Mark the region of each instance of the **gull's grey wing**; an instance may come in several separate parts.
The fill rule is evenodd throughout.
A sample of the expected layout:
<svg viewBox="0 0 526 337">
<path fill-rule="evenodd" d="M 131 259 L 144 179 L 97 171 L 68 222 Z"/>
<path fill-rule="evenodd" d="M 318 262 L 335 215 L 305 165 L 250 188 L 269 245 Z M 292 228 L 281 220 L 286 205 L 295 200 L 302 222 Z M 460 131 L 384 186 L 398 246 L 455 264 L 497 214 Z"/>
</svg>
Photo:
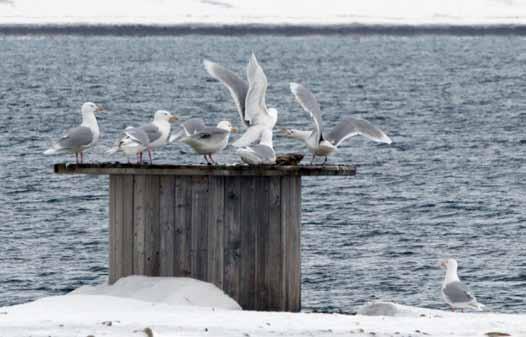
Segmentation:
<svg viewBox="0 0 526 337">
<path fill-rule="evenodd" d="M 455 281 L 448 284 L 442 289 L 443 293 L 448 298 L 451 303 L 467 303 L 472 301 L 476 298 L 469 292 L 469 290 L 463 283 L 459 281 Z"/>
<path fill-rule="evenodd" d="M 238 110 L 242 122 L 247 126 L 249 125 L 245 115 L 246 108 L 245 104 L 248 90 L 249 86 L 247 82 L 231 71 L 220 65 L 216 63 L 212 62 L 208 60 L 204 60 L 204 65 L 209 75 L 223 83 L 228 90 L 229 90 Z"/>
<path fill-rule="evenodd" d="M 251 149 L 256 153 L 258 157 L 262 159 L 262 161 L 269 162 L 275 160 L 275 154 L 274 150 L 270 147 L 266 145 L 260 144 L 256 144 L 249 147 Z"/>
<path fill-rule="evenodd" d="M 187 136 L 189 136 L 197 132 L 206 128 L 206 126 L 203 119 L 201 118 L 191 118 L 183 123 L 182 125 L 185 130 L 187 134 Z"/>
<path fill-rule="evenodd" d="M 129 137 L 130 138 L 136 142 L 146 147 L 149 143 L 149 137 L 145 130 L 141 128 L 127 128 L 124 132 L 125 137 Z"/>
<path fill-rule="evenodd" d="M 148 135 L 149 143 L 152 143 L 161 137 L 162 135 L 158 127 L 152 123 L 151 123 L 138 127 L 141 129 Z"/>
<path fill-rule="evenodd" d="M 72 149 L 81 147 L 89 145 L 93 140 L 93 135 L 92 131 L 88 127 L 80 126 L 81 127 L 72 128 L 66 131 L 63 137 L 58 141 L 58 145 L 63 149 Z"/>
<path fill-rule="evenodd" d="M 321 112 L 319 104 L 315 97 L 307 88 L 300 84 L 296 83 L 290 83 L 290 90 L 294 95 L 297 101 L 302 107 L 310 116 L 312 118 L 314 127 L 314 131 L 317 135 L 318 140 L 322 138 L 322 131 Z"/>
<path fill-rule="evenodd" d="M 386 143 L 390 144 L 392 141 L 382 130 L 365 120 L 351 117 L 347 117 L 339 122 L 326 136 L 325 138 L 334 145 L 338 146 L 345 140 L 350 137 L 357 135 L 362 135 L 371 140 L 378 142 Z"/>
<path fill-rule="evenodd" d="M 228 131 L 220 128 L 214 127 L 209 127 L 211 128 L 206 128 L 197 132 L 189 137 L 193 139 L 193 140 L 208 141 L 213 142 L 218 141 L 224 139 L 224 137 L 228 135 L 230 133 Z"/>
<path fill-rule="evenodd" d="M 249 85 L 248 91 L 246 97 L 246 106 L 245 119 L 250 122 L 251 125 L 255 123 L 257 119 L 268 115 L 265 100 L 266 92 L 268 84 L 266 76 L 262 68 L 258 63 L 254 54 L 253 53 L 247 66 L 247 77 Z"/>
</svg>

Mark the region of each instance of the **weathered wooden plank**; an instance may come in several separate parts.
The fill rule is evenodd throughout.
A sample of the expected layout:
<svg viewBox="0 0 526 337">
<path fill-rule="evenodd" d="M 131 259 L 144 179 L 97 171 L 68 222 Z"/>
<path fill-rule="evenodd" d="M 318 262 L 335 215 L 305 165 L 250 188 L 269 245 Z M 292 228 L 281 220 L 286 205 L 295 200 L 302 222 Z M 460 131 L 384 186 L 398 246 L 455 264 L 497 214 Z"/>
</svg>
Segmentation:
<svg viewBox="0 0 526 337">
<path fill-rule="evenodd" d="M 187 277 L 191 276 L 191 270 L 192 261 L 191 257 L 192 241 L 192 178 L 188 176 L 179 176 L 176 178 L 175 197 L 175 243 L 174 275 Z"/>
<path fill-rule="evenodd" d="M 120 277 L 125 277 L 133 274 L 133 241 L 134 231 L 133 227 L 134 219 L 134 198 L 133 200 L 134 192 L 134 180 L 132 176 L 121 176 L 121 192 L 119 196 L 120 210 L 121 208 L 120 219 L 122 230 L 121 239 L 121 252 L 120 273 Z"/>
<path fill-rule="evenodd" d="M 159 276 L 175 276 L 175 253 L 176 249 L 175 244 L 176 231 L 175 224 L 175 213 L 176 207 L 175 202 L 176 176 L 160 176 L 160 226 L 160 245 L 159 268 Z"/>
<path fill-rule="evenodd" d="M 134 274 L 148 275 L 154 276 L 159 274 L 159 250 L 160 246 L 159 223 L 159 176 L 150 176 L 138 175 L 134 177 Z"/>
<path fill-rule="evenodd" d="M 191 265 L 192 271 L 191 276 L 200 280 L 208 281 L 208 269 L 207 265 L 208 253 L 208 209 L 209 205 L 208 192 L 208 177 L 200 176 L 192 176 L 192 209 L 191 213 L 192 233 L 192 260 Z"/>
<path fill-rule="evenodd" d="M 117 201 L 120 176 L 114 176 L 110 175 L 109 188 L 109 245 L 108 249 L 109 253 L 109 283 L 112 284 L 120 277 L 119 273 L 119 269 L 118 248 L 119 247 L 118 240 L 118 218 L 117 213 L 120 213 L 118 208 Z"/>
<path fill-rule="evenodd" d="M 218 176 L 208 177 L 208 248 L 207 269 L 208 281 L 216 285 L 221 289 L 223 285 L 224 257 L 223 252 L 224 248 L 223 244 L 224 226 L 224 177 Z"/>
<path fill-rule="evenodd" d="M 269 207 L 267 211 L 269 212 L 268 243 L 268 248 L 265 257 L 265 262 L 267 269 L 265 275 L 265 286 L 268 290 L 268 300 L 266 310 L 277 311 L 283 310 L 284 306 L 284 287 L 285 283 L 283 279 L 285 271 L 283 261 L 286 253 L 283 249 L 282 224 L 281 219 L 281 177 L 269 177 Z"/>
<path fill-rule="evenodd" d="M 109 261 L 110 267 L 109 280 L 110 284 L 121 278 L 132 274 L 133 248 L 133 192 L 133 178 L 130 176 L 110 176 L 110 195 L 109 199 L 110 205 L 109 225 L 110 233 L 110 241 L 109 250 L 110 254 Z"/>
<path fill-rule="evenodd" d="M 282 191 L 283 193 L 283 186 L 287 186 L 288 190 L 282 197 L 287 199 L 285 205 L 282 202 L 282 207 L 286 208 L 285 230 L 286 254 L 286 295 L 287 301 L 286 310 L 294 312 L 301 310 L 301 300 L 300 296 L 301 284 L 301 266 L 300 255 L 301 251 L 300 240 L 301 212 L 301 178 L 297 177 L 283 177 Z"/>
<path fill-rule="evenodd" d="M 268 275 L 269 267 L 267 263 L 268 259 L 270 245 L 269 238 L 270 219 L 269 216 L 270 202 L 269 189 L 270 177 L 254 177 L 255 183 L 255 208 L 251 211 L 255 213 L 254 224 L 256 233 L 255 248 L 255 281 L 256 289 L 255 310 L 268 310 L 269 304 L 269 292 Z"/>
<path fill-rule="evenodd" d="M 224 188 L 224 262 L 223 291 L 237 301 L 240 301 L 240 246 L 241 238 L 240 234 L 241 198 L 241 177 L 225 177 Z"/>
<path fill-rule="evenodd" d="M 240 227 L 241 236 L 240 259 L 240 300 L 239 304 L 245 309 L 252 310 L 256 309 L 256 257 L 257 225 L 256 210 L 257 206 L 256 191 L 256 180 L 252 177 L 243 177 L 241 180 L 241 204 Z"/>
<path fill-rule="evenodd" d="M 251 166 L 238 164 L 232 165 L 143 165 L 112 163 L 101 163 L 99 164 L 55 164 L 54 168 L 54 172 L 58 174 L 84 174 L 105 175 L 109 174 L 118 175 L 151 175 L 204 176 L 351 176 L 356 174 L 356 167 L 349 165 L 305 165 L 289 166 L 267 165 Z"/>
</svg>

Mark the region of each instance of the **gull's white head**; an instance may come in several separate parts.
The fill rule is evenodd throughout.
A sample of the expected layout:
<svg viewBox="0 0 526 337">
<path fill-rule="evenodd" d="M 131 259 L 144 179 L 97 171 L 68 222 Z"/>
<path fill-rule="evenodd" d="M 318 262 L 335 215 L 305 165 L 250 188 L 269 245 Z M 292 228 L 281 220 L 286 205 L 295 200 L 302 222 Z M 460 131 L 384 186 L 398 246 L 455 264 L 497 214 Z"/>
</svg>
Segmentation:
<svg viewBox="0 0 526 337">
<path fill-rule="evenodd" d="M 178 118 L 174 115 L 173 115 L 168 111 L 163 110 L 159 110 L 155 112 L 154 117 L 154 121 L 160 121 L 175 122 L 177 119 Z"/>
<path fill-rule="evenodd" d="M 453 258 L 450 258 L 440 261 L 440 265 L 442 269 L 443 268 L 447 270 L 451 270 L 456 272 L 456 271 L 458 267 L 457 261 Z"/>
<path fill-rule="evenodd" d="M 90 102 L 87 102 L 83 104 L 81 108 L 81 112 L 83 115 L 92 114 L 104 111 L 104 109 L 94 103 Z"/>
<path fill-rule="evenodd" d="M 231 123 L 228 121 L 222 121 L 217 124 L 217 128 L 218 128 L 229 131 L 229 132 L 233 133 L 237 131 L 237 129 L 233 127 Z"/>
</svg>

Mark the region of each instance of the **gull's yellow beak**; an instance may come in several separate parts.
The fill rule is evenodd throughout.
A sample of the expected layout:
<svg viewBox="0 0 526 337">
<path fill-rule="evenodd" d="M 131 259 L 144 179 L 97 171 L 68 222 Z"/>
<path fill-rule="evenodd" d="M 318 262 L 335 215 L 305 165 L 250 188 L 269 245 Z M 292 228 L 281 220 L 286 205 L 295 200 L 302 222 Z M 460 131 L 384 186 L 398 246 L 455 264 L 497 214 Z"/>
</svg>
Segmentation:
<svg viewBox="0 0 526 337">
<path fill-rule="evenodd" d="M 97 107 L 95 111 L 96 112 L 104 112 L 105 110 L 102 106 L 98 105 L 97 106 Z"/>
<path fill-rule="evenodd" d="M 446 269 L 447 269 L 447 265 L 446 261 L 440 261 L 440 267 Z"/>
<path fill-rule="evenodd" d="M 178 120 L 178 118 L 174 115 L 173 115 L 169 118 L 169 122 L 174 122 Z"/>
<path fill-rule="evenodd" d="M 233 127 L 231 129 L 231 133 L 236 133 L 238 131 L 237 128 Z"/>
</svg>

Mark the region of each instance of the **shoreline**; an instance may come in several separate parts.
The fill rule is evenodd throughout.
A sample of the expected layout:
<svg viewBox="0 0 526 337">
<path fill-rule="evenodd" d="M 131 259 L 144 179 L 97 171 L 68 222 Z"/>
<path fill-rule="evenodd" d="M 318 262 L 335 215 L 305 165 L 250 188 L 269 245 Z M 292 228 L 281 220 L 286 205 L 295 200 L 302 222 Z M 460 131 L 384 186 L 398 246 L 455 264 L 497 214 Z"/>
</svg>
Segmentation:
<svg viewBox="0 0 526 337">
<path fill-rule="evenodd" d="M 509 35 L 526 36 L 526 24 L 445 24 L 364 24 L 360 23 L 344 24 L 305 24 L 255 23 L 221 23 L 213 24 L 188 22 L 190 23 L 164 24 L 130 23 L 71 23 L 0 23 L 0 35 L 66 35 L 95 36 L 172 36 L 195 35 L 234 35 L 238 36 L 249 35 L 275 35 L 290 36 L 313 35 L 386 35 L 400 36 L 441 35 L 475 36 L 486 35 Z"/>
</svg>

